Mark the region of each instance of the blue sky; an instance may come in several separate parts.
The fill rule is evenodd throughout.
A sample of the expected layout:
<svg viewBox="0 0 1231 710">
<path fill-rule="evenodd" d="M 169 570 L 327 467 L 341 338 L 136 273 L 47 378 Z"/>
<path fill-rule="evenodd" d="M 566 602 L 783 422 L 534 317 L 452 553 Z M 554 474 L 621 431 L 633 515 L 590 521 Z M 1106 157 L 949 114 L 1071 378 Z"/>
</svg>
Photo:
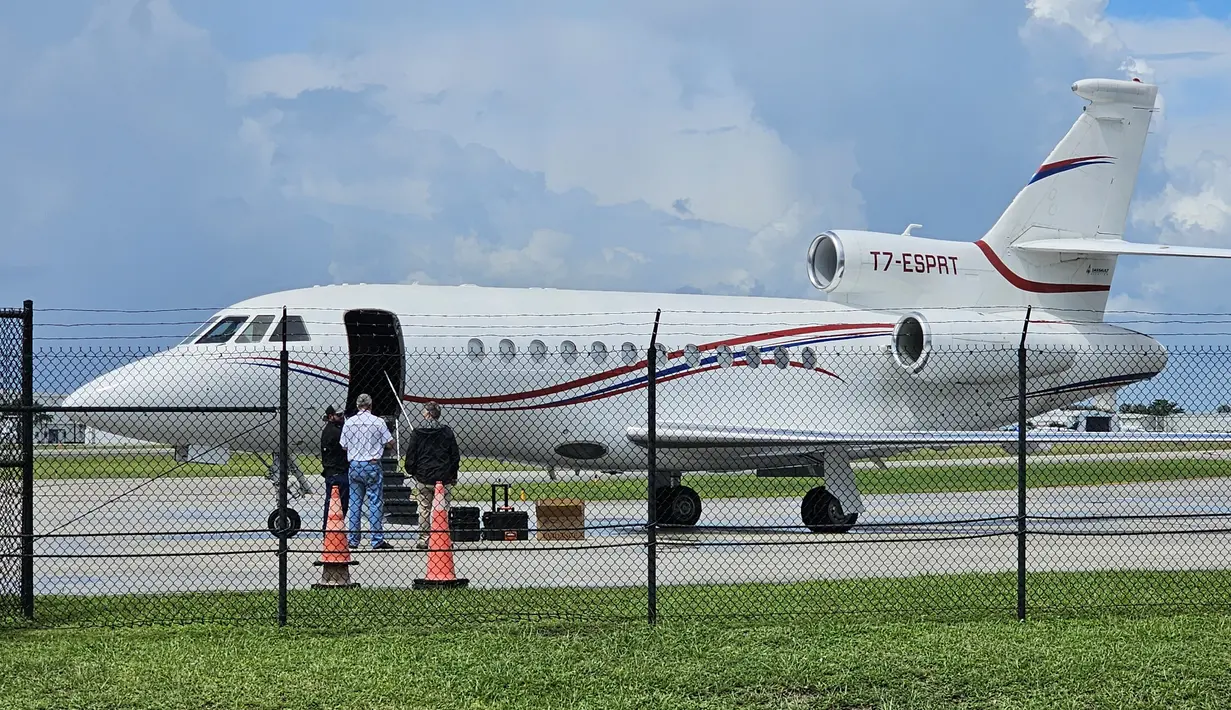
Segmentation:
<svg viewBox="0 0 1231 710">
<path fill-rule="evenodd" d="M 1141 75 L 1160 84 L 1165 109 L 1148 146 L 1128 231 L 1128 239 L 1226 246 L 1231 237 L 1231 0 L 1168 3 L 1142 0 L 932 0 L 866 0 L 859 3 L 608 0 L 601 2 L 328 2 L 324 0 L 65 0 L 0 5 L 0 230 L 0 303 L 33 298 L 39 307 L 219 307 L 259 293 L 319 283 L 392 281 L 816 296 L 801 268 L 808 241 L 823 228 L 852 227 L 898 232 L 909 222 L 923 223 L 922 235 L 975 240 L 994 220 L 1081 109 L 1068 86 L 1080 77 Z M 1125 260 L 1116 277 L 1113 307 L 1166 312 L 1231 312 L 1222 263 Z M 1172 330 L 1226 329 L 1208 324 Z"/>
</svg>

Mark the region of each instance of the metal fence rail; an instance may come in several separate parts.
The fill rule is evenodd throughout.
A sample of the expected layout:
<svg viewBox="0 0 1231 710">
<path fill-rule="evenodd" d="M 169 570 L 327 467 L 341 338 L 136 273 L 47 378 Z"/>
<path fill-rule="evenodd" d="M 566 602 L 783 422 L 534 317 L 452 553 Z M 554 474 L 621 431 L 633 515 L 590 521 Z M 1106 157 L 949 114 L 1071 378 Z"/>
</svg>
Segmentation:
<svg viewBox="0 0 1231 710">
<path fill-rule="evenodd" d="M 30 613 L 39 624 L 123 624 L 201 620 L 258 620 L 277 624 L 392 623 L 429 619 L 572 618 L 665 620 L 723 616 L 790 617 L 824 614 L 1025 615 L 1076 609 L 1152 606 L 1226 608 L 1231 578 L 1231 432 L 1190 442 L 1036 445 L 1025 430 L 1061 426 L 1229 432 L 1231 348 L 1173 348 L 1164 377 L 1149 379 L 1129 366 L 1149 354 L 1113 347 L 1094 350 L 1028 349 L 1017 343 L 975 351 L 934 351 L 924 374 L 903 372 L 881 348 L 814 342 L 764 345 L 663 342 L 654 328 L 636 343 L 475 340 L 466 346 L 405 353 L 374 336 L 338 349 L 292 340 L 273 353 L 255 348 L 184 348 L 152 353 L 100 348 L 34 351 L 29 379 L 8 364 L 23 343 L 0 317 L 0 421 L 30 418 L 30 449 L 10 441 L 0 452 L 31 463 L 29 505 L 20 504 L 18 467 L 1 468 L 4 603 L 13 606 L 23 540 L 19 512 L 30 516 Z M 341 519 L 331 526 L 321 450 L 326 406 L 354 418 L 358 395 L 366 394 L 395 441 L 372 472 L 347 475 Z M 429 400 L 438 403 L 460 449 L 459 480 L 448 483 L 450 549 L 426 549 L 437 489 L 407 470 L 408 453 L 443 436 L 424 416 Z M 1056 410 L 1107 384 L 1095 378 L 1074 379 L 1078 366 L 1131 374 L 1141 381 L 1125 391 L 1118 418 L 1094 409 Z M 810 444 L 810 429 L 883 433 Z M 892 430 L 962 429 L 972 436 L 893 437 Z M 998 444 L 973 441 L 975 433 L 1018 426 Z M 423 589 L 442 576 L 465 580 L 464 588 Z M 326 564 L 334 553 L 350 559 L 343 572 Z M 336 572 L 358 587 L 328 588 Z M 1175 403 L 1208 414 L 1176 416 Z M 24 385 L 31 401 L 13 402 Z"/>
<path fill-rule="evenodd" d="M 29 542 L 32 478 L 26 475 L 31 464 L 28 437 L 31 432 L 31 414 L 0 411 L 0 537 L 0 591 L 0 618 L 31 618 L 33 595 L 31 584 L 32 570 Z M 30 404 L 30 378 L 28 370 L 32 303 L 26 302 L 24 309 L 0 310 L 0 405 L 15 407 Z"/>
</svg>

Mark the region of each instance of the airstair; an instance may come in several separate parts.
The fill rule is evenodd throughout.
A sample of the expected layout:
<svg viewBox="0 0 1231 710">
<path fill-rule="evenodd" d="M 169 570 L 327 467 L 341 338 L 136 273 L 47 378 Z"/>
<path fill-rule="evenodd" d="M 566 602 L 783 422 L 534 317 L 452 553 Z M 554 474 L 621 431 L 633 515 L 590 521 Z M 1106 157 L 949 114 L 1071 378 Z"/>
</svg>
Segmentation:
<svg viewBox="0 0 1231 710">
<path fill-rule="evenodd" d="M 394 525 L 417 525 L 419 517 L 414 484 L 407 485 L 401 463 L 400 455 L 401 451 L 399 417 L 395 415 L 382 416 L 394 438 L 395 446 L 392 450 L 384 453 L 381 462 L 383 477 L 384 516 L 386 523 Z"/>
</svg>

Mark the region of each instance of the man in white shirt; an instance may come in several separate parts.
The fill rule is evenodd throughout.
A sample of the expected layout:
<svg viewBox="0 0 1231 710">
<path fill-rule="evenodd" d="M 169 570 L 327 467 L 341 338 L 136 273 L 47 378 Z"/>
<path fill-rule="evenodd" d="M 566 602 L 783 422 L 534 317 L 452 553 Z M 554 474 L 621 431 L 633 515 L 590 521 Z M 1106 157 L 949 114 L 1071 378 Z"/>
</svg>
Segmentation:
<svg viewBox="0 0 1231 710">
<path fill-rule="evenodd" d="M 349 466 L 348 536 L 350 549 L 358 548 L 360 537 L 360 512 L 365 496 L 368 504 L 368 519 L 373 549 L 393 549 L 392 545 L 383 540 L 383 475 L 381 460 L 384 451 L 394 445 L 393 438 L 384 421 L 371 413 L 372 399 L 369 394 L 360 394 L 356 400 L 357 413 L 345 421 L 340 438 L 340 444 L 346 450 Z"/>
</svg>

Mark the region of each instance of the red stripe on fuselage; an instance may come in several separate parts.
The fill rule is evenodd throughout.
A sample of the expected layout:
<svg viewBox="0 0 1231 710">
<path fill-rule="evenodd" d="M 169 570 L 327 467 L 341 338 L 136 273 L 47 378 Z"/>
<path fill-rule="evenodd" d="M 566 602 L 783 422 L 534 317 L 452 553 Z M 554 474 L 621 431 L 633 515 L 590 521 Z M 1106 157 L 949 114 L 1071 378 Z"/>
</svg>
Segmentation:
<svg viewBox="0 0 1231 710">
<path fill-rule="evenodd" d="M 1110 285 L 1086 284 L 1064 284 L 1033 281 L 1024 278 L 1013 272 L 985 242 L 978 239 L 975 243 L 999 274 L 1018 289 L 1035 293 L 1072 293 L 1109 291 Z"/>
</svg>

